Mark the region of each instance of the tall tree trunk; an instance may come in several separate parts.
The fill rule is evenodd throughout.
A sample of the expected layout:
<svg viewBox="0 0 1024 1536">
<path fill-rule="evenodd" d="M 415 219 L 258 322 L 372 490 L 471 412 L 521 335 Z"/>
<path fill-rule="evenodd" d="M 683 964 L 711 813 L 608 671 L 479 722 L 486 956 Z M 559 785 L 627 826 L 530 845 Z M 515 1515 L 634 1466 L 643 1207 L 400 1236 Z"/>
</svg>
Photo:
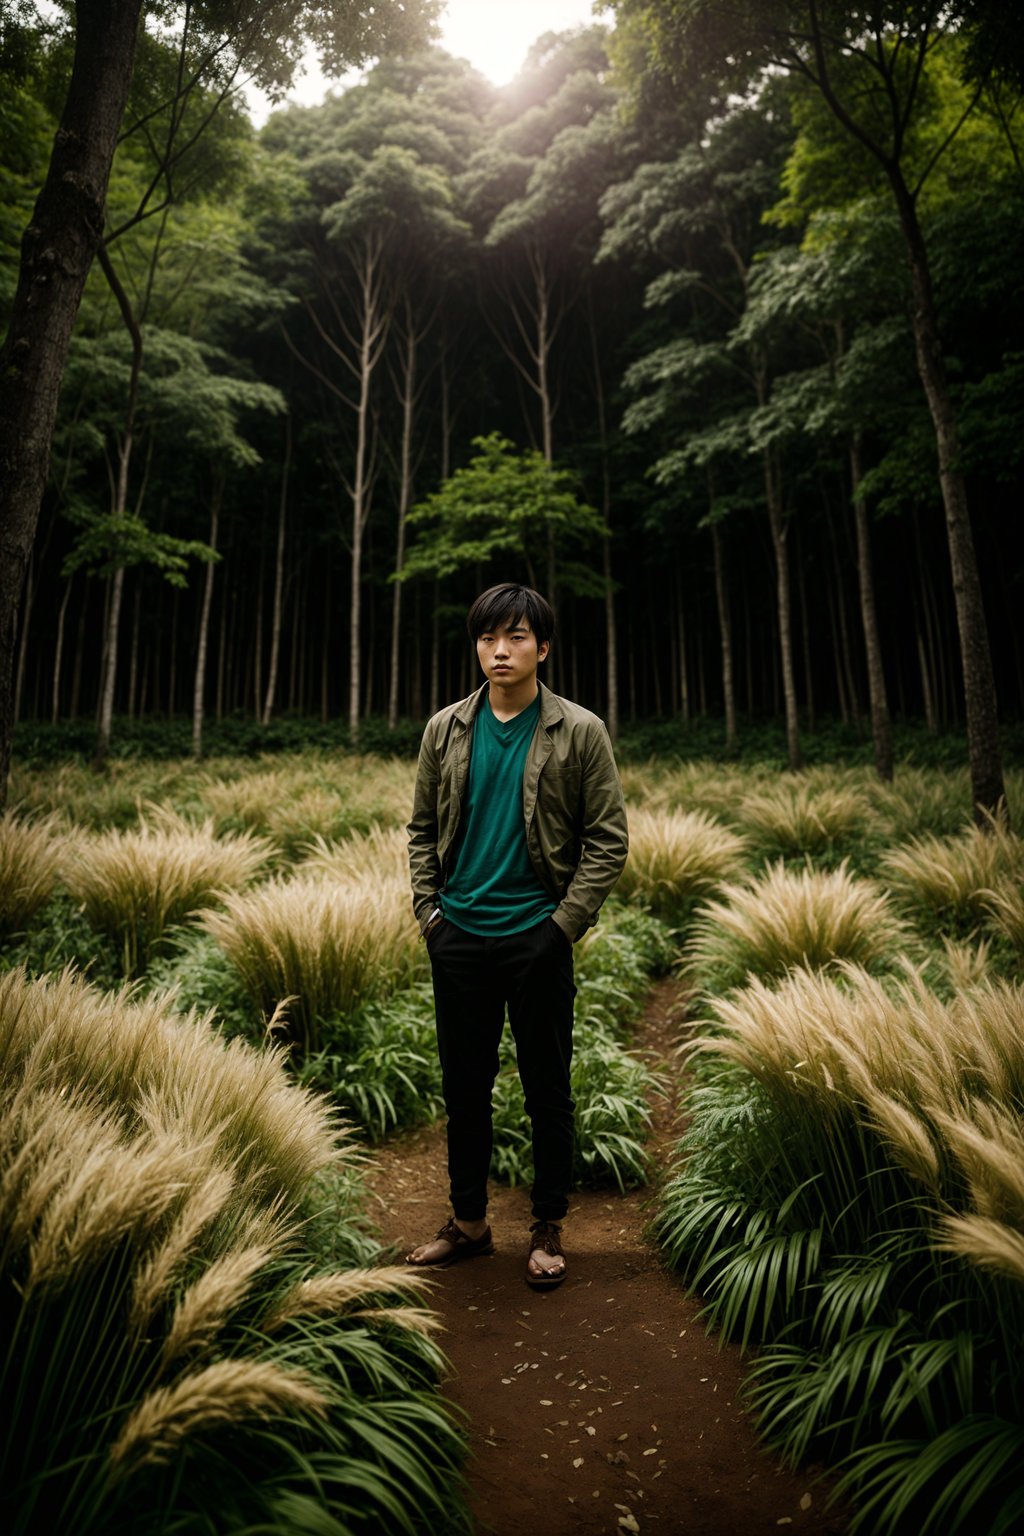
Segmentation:
<svg viewBox="0 0 1024 1536">
<path fill-rule="evenodd" d="M 204 704 L 209 625 L 214 583 L 214 561 L 210 560 L 206 566 L 197 645 L 197 651 L 193 695 L 193 723 L 192 746 L 193 756 L 198 759 L 202 754 L 202 738 L 204 719 Z M 209 546 L 216 553 L 220 506 L 223 493 L 223 478 L 219 473 L 213 487 L 210 512 Z"/>
<path fill-rule="evenodd" d="M 862 479 L 862 437 L 858 431 L 850 438 L 849 453 L 856 535 L 859 597 L 868 678 L 869 702 L 876 771 L 883 782 L 891 781 L 893 776 L 893 749 L 891 725 L 876 610 L 867 504 L 860 490 Z"/>
<path fill-rule="evenodd" d="M 77 0 L 74 56 L 68 92 L 45 180 L 23 240 L 18 284 L 0 357 L 0 811 L 6 802 L 13 720 L 13 669 L 17 614 L 46 481 L 60 386 L 72 331 L 89 268 L 101 239 L 108 178 L 132 75 L 141 6 L 138 0 Z"/>
<path fill-rule="evenodd" d="M 937 717 L 934 699 L 933 682 L 926 653 L 924 640 L 915 602 L 915 632 L 927 733 L 934 736 L 937 731 Z"/>
<path fill-rule="evenodd" d="M 56 636 L 51 695 L 51 721 L 54 726 L 59 720 L 60 684 L 66 615 L 74 578 L 73 573 L 67 579 L 59 611 Z"/>
<path fill-rule="evenodd" d="M 682 720 L 685 725 L 690 723 L 690 704 L 685 611 L 682 595 L 682 583 L 680 578 L 677 591 L 676 614 L 677 643 L 678 647 L 679 694 L 678 694 Z"/>
<path fill-rule="evenodd" d="M 725 575 L 721 532 L 718 522 L 713 520 L 710 526 L 714 559 L 716 602 L 720 635 L 723 696 L 726 728 L 725 745 L 726 753 L 735 752 L 737 734 L 732 633 L 727 585 Z M 709 481 L 709 498 L 713 503 L 713 491 Z"/>
<path fill-rule="evenodd" d="M 79 611 L 72 676 L 72 685 L 69 718 L 74 719 L 78 717 L 81 700 L 81 691 L 86 622 L 92 585 L 87 581 L 84 586 L 82 600 Z"/>
<path fill-rule="evenodd" d="M 136 582 L 133 603 L 132 628 L 130 655 L 127 712 L 129 719 L 134 717 L 137 690 L 140 641 L 142 581 L 140 572 L 139 578 Z"/>
<path fill-rule="evenodd" d="M 861 733 L 861 714 L 852 660 L 841 566 L 834 519 L 828 512 L 829 536 L 836 591 L 836 607 L 839 629 L 840 652 L 852 720 L 859 737 Z"/>
<path fill-rule="evenodd" d="M 417 337 L 411 301 L 406 293 L 404 307 L 404 351 L 400 388 L 402 423 L 400 454 L 395 573 L 397 578 L 392 585 L 392 600 L 389 684 L 387 718 L 388 729 L 397 727 L 399 706 L 402 582 L 406 541 L 406 526 L 412 498 L 412 434 L 416 396 Z"/>
<path fill-rule="evenodd" d="M 373 474 L 372 467 L 370 406 L 372 384 L 387 332 L 388 318 L 383 309 L 382 275 L 381 271 L 382 251 L 380 240 L 367 239 L 357 273 L 361 293 L 361 327 L 357 366 L 358 394 L 356 413 L 357 437 L 351 492 L 353 515 L 351 558 L 349 642 L 349 699 L 348 722 L 351 741 L 357 741 L 360 729 L 362 556 L 364 531 L 369 514 Z"/>
<path fill-rule="evenodd" d="M 104 249 L 100 246 L 98 256 L 109 285 L 118 303 L 132 345 L 132 359 L 122 436 L 119 444 L 112 516 L 115 524 L 125 518 L 128 502 L 128 482 L 135 435 L 135 421 L 143 354 L 142 334 L 130 300 Z M 124 582 L 124 567 L 120 565 L 115 569 L 111 585 L 104 646 L 103 683 L 98 716 L 93 766 L 97 771 L 103 766 L 109 750 L 116 682 L 120 612 Z"/>
<path fill-rule="evenodd" d="M 610 457 L 608 439 L 605 392 L 598 345 L 598 330 L 593 304 L 593 286 L 587 283 L 588 315 L 599 439 L 601 447 L 601 467 L 602 487 L 601 510 L 605 533 L 602 543 L 602 574 L 605 627 L 606 676 L 607 684 L 606 722 L 611 740 L 616 742 L 619 732 L 619 693 L 617 629 L 612 568 L 612 501 Z"/>
<path fill-rule="evenodd" d="M 805 566 L 798 540 L 797 556 L 798 564 L 798 594 L 800 606 L 801 627 L 806 703 L 805 716 L 808 730 L 813 733 L 816 727 L 810 637 L 810 632 L 806 585 Z M 846 716 L 844 707 L 843 712 L 844 723 Z"/>
<path fill-rule="evenodd" d="M 776 600 L 779 654 L 781 670 L 789 769 L 795 771 L 802 766 L 792 648 L 791 593 L 787 543 L 778 467 L 768 450 L 763 456 L 764 477 L 776 571 Z"/>
<path fill-rule="evenodd" d="M 288 411 L 285 416 L 285 447 L 280 492 L 274 580 L 270 654 L 267 686 L 261 721 L 264 726 L 269 724 L 274 707 L 278 670 L 281 630 L 283 589 L 284 581 L 284 555 L 286 538 L 288 497 L 293 443 L 292 413 Z"/>
<path fill-rule="evenodd" d="M 941 351 L 928 257 L 914 199 L 898 165 L 889 167 L 889 177 L 897 205 L 911 275 L 913 329 L 918 369 L 934 427 L 956 612 L 964 686 L 969 761 L 975 817 L 980 826 L 988 825 L 985 813 L 1006 815 L 1006 806 L 999 737 L 997 702 L 985 612 L 961 459 L 959 434 Z"/>
</svg>

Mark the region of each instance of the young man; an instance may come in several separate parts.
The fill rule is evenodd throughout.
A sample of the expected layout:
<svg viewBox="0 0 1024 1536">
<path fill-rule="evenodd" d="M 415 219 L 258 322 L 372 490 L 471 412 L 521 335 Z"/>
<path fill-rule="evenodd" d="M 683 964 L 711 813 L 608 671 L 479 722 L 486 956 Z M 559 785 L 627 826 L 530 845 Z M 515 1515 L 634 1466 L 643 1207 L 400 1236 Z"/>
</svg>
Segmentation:
<svg viewBox="0 0 1024 1536">
<path fill-rule="evenodd" d="M 593 922 L 626 862 L 627 832 L 622 792 L 607 732 L 598 717 L 549 691 L 536 677 L 554 636 L 554 614 L 545 599 L 529 588 L 505 583 L 481 594 L 466 619 L 486 681 L 472 696 L 435 714 L 424 730 L 409 839 L 413 905 L 432 965 L 438 1045 L 448 1121 L 448 1167 L 453 1215 L 433 1239 L 408 1254 L 410 1264 L 440 1266 L 494 1250 L 485 1211 L 492 1144 L 491 1101 L 506 1004 L 532 1133 L 535 1177 L 526 1279 L 534 1287 L 558 1285 L 566 1275 L 559 1228 L 568 1207 L 573 1155 L 573 1102 L 570 1086 L 574 987 L 572 945 Z"/>
</svg>

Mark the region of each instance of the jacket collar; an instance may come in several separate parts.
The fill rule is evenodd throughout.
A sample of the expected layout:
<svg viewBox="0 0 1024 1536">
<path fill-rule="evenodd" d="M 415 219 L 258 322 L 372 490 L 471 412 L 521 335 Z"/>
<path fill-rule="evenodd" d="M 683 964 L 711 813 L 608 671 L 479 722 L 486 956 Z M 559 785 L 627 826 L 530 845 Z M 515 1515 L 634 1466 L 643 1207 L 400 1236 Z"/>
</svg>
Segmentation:
<svg viewBox="0 0 1024 1536">
<path fill-rule="evenodd" d="M 538 680 L 540 699 L 540 723 L 547 730 L 564 717 L 561 699 L 544 684 Z M 472 725 L 475 716 L 487 696 L 489 685 L 486 681 L 479 689 L 457 704 L 454 711 L 455 717 L 468 727 Z"/>
</svg>

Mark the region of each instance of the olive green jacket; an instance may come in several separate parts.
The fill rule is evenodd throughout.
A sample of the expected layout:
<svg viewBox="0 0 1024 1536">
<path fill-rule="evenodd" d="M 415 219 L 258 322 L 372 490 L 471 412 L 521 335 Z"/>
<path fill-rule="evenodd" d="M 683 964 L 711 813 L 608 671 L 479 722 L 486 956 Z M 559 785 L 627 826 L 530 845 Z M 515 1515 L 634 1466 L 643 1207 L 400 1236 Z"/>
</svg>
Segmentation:
<svg viewBox="0 0 1024 1536">
<path fill-rule="evenodd" d="M 536 874 L 557 905 L 553 917 L 571 942 L 597 921 L 598 911 L 624 868 L 628 846 L 625 807 L 608 733 L 597 716 L 540 685 L 540 716 L 526 759 L 523 781 L 523 811 L 528 852 Z M 487 683 L 467 698 L 438 712 L 427 724 L 420 749 L 412 818 L 407 829 L 414 910 L 422 932 L 451 867 L 467 785 L 474 719 L 488 692 Z"/>
</svg>

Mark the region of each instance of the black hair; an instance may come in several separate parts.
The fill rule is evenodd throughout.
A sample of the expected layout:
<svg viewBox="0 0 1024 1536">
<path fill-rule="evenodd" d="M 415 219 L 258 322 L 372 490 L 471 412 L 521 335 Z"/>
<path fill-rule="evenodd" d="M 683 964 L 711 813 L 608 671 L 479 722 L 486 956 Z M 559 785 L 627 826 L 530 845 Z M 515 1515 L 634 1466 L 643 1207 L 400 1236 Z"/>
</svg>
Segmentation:
<svg viewBox="0 0 1024 1536">
<path fill-rule="evenodd" d="M 527 621 L 539 645 L 553 640 L 555 629 L 555 614 L 546 599 L 533 589 L 513 583 L 503 583 L 490 588 L 479 596 L 472 605 L 467 616 L 467 628 L 474 643 L 483 634 L 505 625 L 511 626 L 523 620 Z"/>
</svg>

